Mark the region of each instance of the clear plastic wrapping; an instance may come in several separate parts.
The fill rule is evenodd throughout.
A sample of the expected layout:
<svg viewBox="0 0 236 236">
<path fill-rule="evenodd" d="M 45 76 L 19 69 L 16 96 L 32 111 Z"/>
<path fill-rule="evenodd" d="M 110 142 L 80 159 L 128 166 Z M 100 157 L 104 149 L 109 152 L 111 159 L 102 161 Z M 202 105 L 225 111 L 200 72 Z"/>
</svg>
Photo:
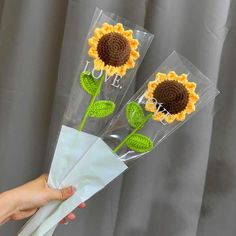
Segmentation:
<svg viewBox="0 0 236 236">
<path fill-rule="evenodd" d="M 28 221 L 19 234 L 19 236 L 38 235 L 52 235 L 56 225 L 67 211 L 74 209 L 80 202 L 88 199 L 124 171 L 127 167 L 99 137 L 118 109 L 121 104 L 124 97 L 128 91 L 138 68 L 154 36 L 141 27 L 131 23 L 123 18 L 111 13 L 96 8 L 86 39 L 70 95 L 59 137 L 57 143 L 50 170 L 48 183 L 51 188 L 61 188 L 65 186 L 71 185 L 75 186 L 77 190 L 74 196 L 63 203 L 59 202 L 52 202 L 42 208 Z M 96 151 L 97 157 L 93 155 Z"/>
<path fill-rule="evenodd" d="M 84 45 L 80 64 L 79 64 L 76 77 L 72 88 L 68 104 L 65 114 L 63 124 L 78 129 L 91 100 L 92 96 L 81 87 L 81 73 L 86 72 L 91 73 L 94 78 L 98 81 L 100 80 L 104 71 L 106 74 L 100 90 L 95 100 L 105 100 L 114 102 L 116 108 L 113 114 L 117 111 L 125 95 L 128 91 L 138 69 L 148 49 L 153 38 L 153 35 L 140 26 L 134 24 L 123 18 L 118 16 L 113 13 L 106 12 L 97 8 L 94 14 Z M 116 26 L 121 28 L 120 33 L 128 35 L 129 40 L 137 40 L 138 44 L 135 50 L 133 46 L 133 51 L 137 51 L 139 55 L 138 58 L 133 60 L 133 65 L 125 70 L 127 71 L 122 71 L 122 76 L 118 70 L 123 68 L 119 65 L 119 69 L 114 71 L 109 71 L 108 65 L 105 69 L 102 67 L 96 69 L 95 62 L 97 59 L 88 54 L 94 42 L 88 43 L 92 39 L 98 34 L 96 31 L 102 29 L 105 31 L 103 36 L 112 32 Z M 111 116 L 104 117 L 99 119 L 95 119 L 88 116 L 83 127 L 83 131 L 99 136 L 106 125 L 111 118 Z M 119 46 L 124 46 L 122 41 L 113 46 L 117 51 L 115 53 L 119 50 Z M 98 36 L 96 40 L 101 41 L 102 36 Z M 107 24 L 107 29 L 103 29 L 105 24 Z M 112 60 L 119 59 L 119 55 Z M 124 31 L 121 30 L 123 25 Z"/>
<path fill-rule="evenodd" d="M 141 27 L 132 23 L 125 19 L 112 13 L 106 12 L 97 8 L 95 11 L 84 45 L 80 63 L 76 75 L 69 98 L 63 121 L 63 125 L 92 135 L 99 136 L 103 133 L 105 128 L 119 108 L 135 77 L 136 72 L 153 39 L 154 36 Z M 86 147 L 73 155 L 64 152 L 65 157 L 54 155 L 49 175 L 49 186 L 54 187 L 61 188 L 61 182 L 86 151 Z M 120 66 L 111 66 L 103 63 L 99 56 L 99 42 L 104 41 L 104 37 L 108 37 L 112 34 L 120 34 L 125 40 L 109 37 L 105 43 L 102 53 L 106 48 L 108 52 L 105 55 L 108 64 L 110 59 L 113 65 L 118 64 L 120 59 Z M 95 140 L 92 138 L 89 144 L 83 143 L 83 139 L 80 139 L 80 146 L 85 147 L 92 144 Z M 128 52 L 130 56 L 125 58 L 126 62 L 122 60 L 126 55 L 125 47 L 128 42 L 130 44 Z M 64 145 L 68 145 L 68 142 L 59 148 L 67 150 Z M 116 55 L 119 50 L 121 55 Z M 131 61 L 131 65 L 127 64 Z"/>
<path fill-rule="evenodd" d="M 157 146 L 173 132 L 187 121 L 201 109 L 214 99 L 219 92 L 214 84 L 204 75 L 190 62 L 184 57 L 176 52 L 173 52 L 156 70 L 130 100 L 112 120 L 108 127 L 102 136 L 102 138 L 119 156 L 121 160 L 128 164 L 150 151 Z M 173 118 L 168 121 L 163 117 L 157 120 L 153 118 L 155 112 L 151 112 L 146 109 L 146 104 L 151 102 L 145 97 L 145 93 L 149 92 L 149 83 L 155 81 L 158 73 L 161 73 L 165 77 L 162 82 L 169 79 L 167 74 L 181 78 L 182 74 L 185 78 L 187 87 L 193 86 L 192 92 L 188 90 L 189 96 L 193 97 L 194 104 L 189 115 L 186 111 L 185 117 L 180 117 L 179 121 Z M 146 138 L 147 146 L 141 148 L 142 150 L 136 151 L 137 147 L 133 147 L 133 150 L 129 149 L 124 141 L 129 139 L 130 134 L 139 134 Z M 149 114 L 149 118 L 140 127 L 133 125 L 127 120 L 134 118 L 138 123 L 142 123 L 142 119 L 145 119 Z M 134 104 L 134 109 L 127 115 L 127 111 L 129 104 Z M 156 111 L 159 107 L 159 110 L 163 109 L 163 106 L 157 102 Z M 133 139 L 137 146 L 143 143 L 137 144 L 139 137 L 137 139 Z M 167 108 L 165 111 L 166 116 L 170 115 Z M 132 145 L 131 140 L 129 140 L 128 146 Z M 179 94 L 173 94 L 170 96 L 179 96 Z M 177 81 L 174 77 L 173 81 Z M 135 108 L 136 104 L 139 108 Z"/>
</svg>

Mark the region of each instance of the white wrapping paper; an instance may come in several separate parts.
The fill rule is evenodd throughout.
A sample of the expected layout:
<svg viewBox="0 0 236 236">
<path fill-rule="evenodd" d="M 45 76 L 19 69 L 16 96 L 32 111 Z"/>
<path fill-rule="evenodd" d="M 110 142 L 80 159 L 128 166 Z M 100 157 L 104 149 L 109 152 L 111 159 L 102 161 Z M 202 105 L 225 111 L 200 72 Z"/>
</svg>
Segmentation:
<svg viewBox="0 0 236 236">
<path fill-rule="evenodd" d="M 61 188 L 66 186 L 73 185 L 76 189 L 76 193 L 70 198 L 63 202 L 52 202 L 38 211 L 26 224 L 18 236 L 31 236 L 29 235 L 39 236 L 52 235 L 54 229 L 58 222 L 77 207 L 82 202 L 84 202 L 106 186 L 110 182 L 127 169 L 127 166 L 121 161 L 117 155 L 113 153 L 109 146 L 100 138 L 84 132 L 79 132 L 72 128 L 63 125 L 62 127 L 58 142 L 54 156 L 54 160 L 50 172 L 49 180 L 51 187 Z M 56 168 L 59 166 L 64 168 Z M 63 178 L 61 177 L 63 173 Z"/>
</svg>

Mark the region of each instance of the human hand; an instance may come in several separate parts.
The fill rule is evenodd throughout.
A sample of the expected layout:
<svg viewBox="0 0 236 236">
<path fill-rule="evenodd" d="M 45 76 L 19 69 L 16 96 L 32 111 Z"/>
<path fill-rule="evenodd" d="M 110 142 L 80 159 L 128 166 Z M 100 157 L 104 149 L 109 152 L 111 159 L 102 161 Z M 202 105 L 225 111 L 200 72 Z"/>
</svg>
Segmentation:
<svg viewBox="0 0 236 236">
<path fill-rule="evenodd" d="M 11 219 L 14 220 L 19 220 L 27 218 L 35 214 L 38 209 L 46 204 L 51 201 L 56 200 L 62 201 L 67 199 L 73 195 L 75 190 L 71 185 L 70 187 L 58 190 L 49 188 L 47 182 L 48 175 L 44 174 L 38 178 L 25 184 L 21 186 L 11 190 L 4 193 L 5 201 L 6 202 L 10 203 L 14 210 L 11 211 L 11 213 L 4 222 Z M 68 220 L 74 220 L 76 217 L 72 212 L 67 217 Z M 84 208 L 86 204 L 82 203 L 79 207 Z M 62 223 L 66 223 L 66 218 L 60 222 Z"/>
</svg>

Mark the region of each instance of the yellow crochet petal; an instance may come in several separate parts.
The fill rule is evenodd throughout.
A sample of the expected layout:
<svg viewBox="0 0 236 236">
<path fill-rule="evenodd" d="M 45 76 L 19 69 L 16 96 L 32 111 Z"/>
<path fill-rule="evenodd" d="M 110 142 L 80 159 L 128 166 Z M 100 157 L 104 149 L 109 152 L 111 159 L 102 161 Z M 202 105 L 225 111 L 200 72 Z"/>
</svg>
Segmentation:
<svg viewBox="0 0 236 236">
<path fill-rule="evenodd" d="M 133 68 L 135 65 L 135 63 L 133 59 L 131 57 L 126 63 L 127 67 L 129 68 Z"/>
<path fill-rule="evenodd" d="M 117 71 L 117 74 L 121 76 L 121 77 L 125 75 L 126 73 L 126 67 L 124 66 L 120 67 L 119 67 Z"/>
<path fill-rule="evenodd" d="M 153 92 L 156 88 L 157 86 L 157 82 L 153 81 L 152 81 L 148 83 L 148 90 L 149 92 Z"/>
<path fill-rule="evenodd" d="M 156 76 L 155 81 L 158 81 L 156 82 L 167 80 L 167 75 L 163 73 L 157 73 Z"/>
<path fill-rule="evenodd" d="M 185 84 L 186 88 L 192 91 L 195 91 L 196 85 L 197 84 L 193 82 L 189 82 Z"/>
<path fill-rule="evenodd" d="M 120 23 L 119 23 L 114 26 L 114 30 L 119 33 L 123 33 L 124 31 L 123 25 Z"/>
<path fill-rule="evenodd" d="M 153 116 L 152 116 L 155 121 L 160 121 L 164 119 L 165 115 L 164 113 L 160 112 L 156 112 L 156 114 L 155 112 Z"/>
<path fill-rule="evenodd" d="M 153 98 L 153 93 L 148 91 L 145 92 L 145 97 L 146 99 L 150 99 Z"/>
<path fill-rule="evenodd" d="M 186 116 L 186 112 L 184 111 L 181 112 L 176 115 L 176 120 L 179 121 L 184 121 Z"/>
<path fill-rule="evenodd" d="M 177 79 L 178 77 L 176 73 L 174 72 L 176 71 L 170 71 L 167 75 L 168 79 L 173 80 Z"/>
<path fill-rule="evenodd" d="M 105 23 L 102 25 L 102 29 L 108 32 L 108 31 L 112 31 L 113 29 L 113 25 L 107 24 L 109 23 Z"/>
<path fill-rule="evenodd" d="M 97 41 L 95 37 L 91 37 L 93 38 L 88 39 L 88 43 L 90 47 L 92 47 L 96 48 L 97 47 L 98 39 Z"/>
<path fill-rule="evenodd" d="M 199 99 L 199 96 L 195 93 L 191 92 L 193 93 L 190 93 L 189 97 L 189 101 L 194 102 L 192 103 L 196 103 Z"/>
<path fill-rule="evenodd" d="M 133 49 L 137 49 L 137 48 L 139 44 L 138 40 L 132 38 L 128 40 L 130 41 L 129 42 L 131 46 Z"/>
<path fill-rule="evenodd" d="M 186 110 L 185 108 L 186 113 L 190 114 L 191 113 L 195 111 L 195 105 L 192 103 L 190 101 L 187 105 Z"/>
<path fill-rule="evenodd" d="M 102 29 L 98 28 L 96 28 L 94 32 L 94 37 L 99 40 L 104 34 Z"/>
<path fill-rule="evenodd" d="M 103 70 L 105 65 L 104 64 L 100 59 L 95 59 L 94 62 L 94 68 L 97 70 Z"/>
<path fill-rule="evenodd" d="M 174 122 L 176 118 L 176 115 L 166 115 L 165 118 L 166 122 L 169 123 L 169 124 Z"/>
<path fill-rule="evenodd" d="M 188 82 L 187 78 L 187 74 L 180 74 L 182 75 L 178 76 L 178 80 L 183 83 Z"/>
<path fill-rule="evenodd" d="M 88 55 L 93 58 L 97 58 L 98 56 L 97 57 L 97 52 L 95 48 L 91 47 L 88 52 Z"/>
<path fill-rule="evenodd" d="M 125 31 L 124 31 L 123 35 L 125 35 L 127 37 L 132 37 L 133 35 L 133 31 L 131 30 L 127 30 Z"/>
<path fill-rule="evenodd" d="M 132 50 L 131 52 L 131 56 L 134 60 L 138 59 L 140 55 L 139 52 L 135 51 L 137 50 Z"/>
<path fill-rule="evenodd" d="M 147 101 L 146 105 L 145 103 L 145 108 L 147 111 L 154 112 L 156 111 L 156 107 L 155 104 L 151 103 L 153 102 Z"/>
</svg>

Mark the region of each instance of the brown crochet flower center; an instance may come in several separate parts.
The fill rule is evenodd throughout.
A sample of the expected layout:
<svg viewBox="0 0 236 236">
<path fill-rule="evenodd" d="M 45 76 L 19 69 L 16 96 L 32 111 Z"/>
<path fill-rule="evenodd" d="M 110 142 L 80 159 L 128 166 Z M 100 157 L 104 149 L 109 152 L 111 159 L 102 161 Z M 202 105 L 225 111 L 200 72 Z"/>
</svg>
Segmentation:
<svg viewBox="0 0 236 236">
<path fill-rule="evenodd" d="M 184 110 L 188 104 L 189 96 L 188 90 L 186 89 L 184 85 L 176 81 L 172 81 L 169 80 L 162 82 L 158 85 L 154 91 L 153 97 L 155 98 L 158 103 L 162 103 L 162 107 L 163 107 L 171 114 L 176 114 Z M 164 109 L 160 109 L 161 112 Z M 157 104 L 158 108 L 159 104 Z"/>
<path fill-rule="evenodd" d="M 101 37 L 98 43 L 97 50 L 99 57 L 105 64 L 105 65 L 109 65 L 117 67 L 124 65 L 128 60 L 130 55 L 131 50 L 130 45 L 128 41 L 125 37 L 118 33 L 113 32 L 105 35 Z"/>
</svg>

